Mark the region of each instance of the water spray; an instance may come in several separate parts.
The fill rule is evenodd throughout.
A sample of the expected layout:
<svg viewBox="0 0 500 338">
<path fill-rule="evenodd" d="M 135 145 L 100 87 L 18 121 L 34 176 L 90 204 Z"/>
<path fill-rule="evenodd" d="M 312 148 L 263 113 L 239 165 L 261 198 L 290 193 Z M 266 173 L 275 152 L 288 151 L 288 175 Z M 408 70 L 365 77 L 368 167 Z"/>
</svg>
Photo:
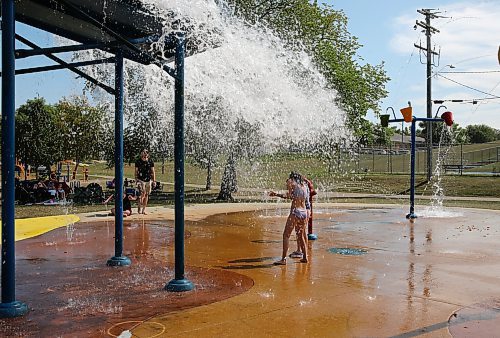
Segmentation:
<svg viewBox="0 0 500 338">
<path fill-rule="evenodd" d="M 449 127 L 453 125 L 453 115 L 451 111 L 447 111 L 442 114 L 440 118 L 418 118 L 414 116 L 410 101 L 408 107 L 405 107 L 399 110 L 403 116 L 403 119 L 391 119 L 389 114 L 380 115 L 381 125 L 383 127 L 388 127 L 388 124 L 392 122 L 402 122 L 411 123 L 411 164 L 410 187 L 410 209 L 409 214 L 406 215 L 406 218 L 411 220 L 417 218 L 414 210 L 415 194 L 415 168 L 416 146 L 416 123 L 420 121 L 427 122 L 443 122 Z"/>
</svg>

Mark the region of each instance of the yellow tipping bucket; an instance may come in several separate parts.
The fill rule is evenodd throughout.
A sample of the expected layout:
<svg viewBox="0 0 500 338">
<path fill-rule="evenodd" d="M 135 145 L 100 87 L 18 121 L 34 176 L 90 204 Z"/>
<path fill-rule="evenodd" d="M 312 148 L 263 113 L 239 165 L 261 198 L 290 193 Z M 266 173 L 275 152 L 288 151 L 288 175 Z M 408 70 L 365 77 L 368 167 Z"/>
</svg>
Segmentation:
<svg viewBox="0 0 500 338">
<path fill-rule="evenodd" d="M 408 123 L 412 122 L 412 107 L 407 107 L 400 109 L 402 116 L 403 114 L 404 121 Z"/>
</svg>

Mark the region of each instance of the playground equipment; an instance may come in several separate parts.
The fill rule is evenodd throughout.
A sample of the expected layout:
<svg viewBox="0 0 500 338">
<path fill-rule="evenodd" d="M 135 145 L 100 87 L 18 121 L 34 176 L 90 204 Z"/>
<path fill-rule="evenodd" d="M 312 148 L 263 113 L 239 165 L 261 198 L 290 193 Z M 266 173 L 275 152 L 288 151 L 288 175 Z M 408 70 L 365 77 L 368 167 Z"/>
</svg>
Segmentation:
<svg viewBox="0 0 500 338">
<path fill-rule="evenodd" d="M 102 187 L 97 183 L 91 183 L 85 187 L 82 186 L 74 188 L 74 192 L 73 201 L 76 203 L 87 204 L 91 203 L 92 204 L 97 204 L 101 203 L 104 199 L 104 195 Z"/>
<path fill-rule="evenodd" d="M 15 300 L 15 241 L 14 237 L 15 207 L 15 134 L 15 76 L 60 69 L 68 69 L 114 96 L 115 102 L 115 175 L 117 182 L 123 182 L 123 109 L 124 87 L 124 58 L 147 65 L 154 65 L 174 78 L 175 104 L 174 124 L 175 190 L 175 278 L 164 287 L 169 291 L 185 291 L 194 289 L 193 283 L 184 278 L 184 60 L 186 55 L 199 53 L 208 47 L 189 46 L 185 39 L 185 27 L 179 27 L 175 31 L 165 32 L 165 18 L 151 12 L 153 7 L 143 5 L 141 1 L 121 0 L 57 0 L 49 1 L 19 0 L 1 0 L 2 60 L 2 131 L 2 191 L 2 248 L 0 317 L 14 317 L 24 315 L 28 310 L 26 304 Z M 58 35 L 76 42 L 72 45 L 43 48 L 16 33 L 16 20 L 36 28 Z M 115 190 L 116 209 L 115 226 L 115 255 L 106 263 L 111 266 L 131 265 L 130 259 L 123 255 L 123 187 L 120 183 Z M 113 88 L 82 71 L 78 67 L 109 63 L 115 63 L 115 84 Z M 68 63 L 54 54 L 97 49 L 112 53 L 114 57 L 96 60 Z M 58 64 L 16 70 L 16 58 L 24 58 L 32 56 L 46 56 Z M 15 39 L 26 45 L 29 49 L 15 49 Z M 152 52 L 152 44 L 163 46 L 162 51 Z M 167 64 L 174 60 L 175 69 Z"/>
<path fill-rule="evenodd" d="M 444 122 L 448 126 L 453 126 L 453 114 L 449 110 L 442 114 L 440 118 L 418 118 L 413 115 L 412 107 L 408 106 L 400 110 L 403 117 L 403 119 L 399 119 L 395 118 L 391 120 L 389 114 L 384 114 L 380 116 L 381 124 L 382 127 L 388 127 L 388 124 L 392 122 L 402 122 L 411 123 L 411 165 L 410 188 L 410 210 L 406 217 L 408 219 L 415 219 L 417 216 L 414 211 L 415 193 L 415 166 L 416 144 L 416 123 L 420 121 L 429 122 Z"/>
</svg>

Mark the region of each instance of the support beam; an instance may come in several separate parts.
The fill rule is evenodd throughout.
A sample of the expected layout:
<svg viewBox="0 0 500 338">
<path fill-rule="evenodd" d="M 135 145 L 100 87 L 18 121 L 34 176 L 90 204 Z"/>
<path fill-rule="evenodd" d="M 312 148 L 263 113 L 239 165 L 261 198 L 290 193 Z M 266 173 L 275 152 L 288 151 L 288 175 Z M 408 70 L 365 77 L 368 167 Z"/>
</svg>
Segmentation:
<svg viewBox="0 0 500 338">
<path fill-rule="evenodd" d="M 31 49 L 17 49 L 15 53 L 17 59 L 25 58 L 33 56 L 62 53 L 98 49 L 108 52 L 110 52 L 115 48 L 119 47 L 120 43 L 115 41 L 116 42 L 106 43 L 84 44 L 62 46 L 54 47 Z M 129 40 L 128 41 L 133 44 L 149 44 L 155 42 L 159 40 L 159 36 L 155 35 L 147 37 Z"/>
<path fill-rule="evenodd" d="M 131 264 L 131 260 L 127 257 L 123 255 L 123 112 L 124 80 L 124 64 L 123 51 L 119 48 L 116 53 L 115 76 L 115 163 L 115 255 L 107 261 L 107 266 L 127 266 Z"/>
<path fill-rule="evenodd" d="M 81 51 L 84 50 L 103 49 L 108 46 L 104 44 L 81 44 L 77 45 L 73 45 L 54 47 L 34 49 L 16 49 L 15 56 L 16 54 L 16 59 L 20 59 L 35 56 L 60 53 Z"/>
<path fill-rule="evenodd" d="M 27 305 L 16 300 L 15 293 L 15 57 L 14 53 L 15 47 L 15 9 L 14 0 L 2 0 L 2 69 L 4 74 L 2 78 L 2 150 L 1 155 L 2 165 L 1 169 L 2 183 L 2 231 L 1 262 L 1 291 L 0 318 L 15 317 L 21 316 L 27 313 L 28 309 Z"/>
<path fill-rule="evenodd" d="M 168 66 L 161 63 L 161 61 L 156 58 L 145 52 L 113 30 L 108 27 L 104 24 L 100 22 L 90 15 L 76 6 L 69 2 L 64 0 L 55 0 L 58 2 L 69 8 L 77 13 L 83 17 L 87 19 L 87 21 L 107 33 L 125 46 L 129 48 L 143 58 L 148 61 L 158 66 L 166 71 L 170 75 L 175 78 L 175 71 Z"/>
<path fill-rule="evenodd" d="M 68 66 L 64 65 L 51 65 L 49 66 L 36 67 L 30 68 L 20 69 L 15 71 L 15 75 L 22 75 L 57 70 L 68 69 Z M 80 67 L 92 65 L 102 64 L 115 62 L 115 58 L 106 58 L 108 59 L 95 60 L 78 62 L 67 64 L 73 68 Z M 0 77 L 2 76 L 2 72 L 0 72 Z"/>
<path fill-rule="evenodd" d="M 68 69 L 82 77 L 92 83 L 98 86 L 107 92 L 113 95 L 115 94 L 115 90 L 112 88 L 102 83 L 81 71 L 77 68 L 68 66 L 70 65 L 65 61 L 49 53 L 44 53 L 45 56 L 54 61 L 62 65 L 65 65 Z M 38 45 L 17 34 L 15 36 L 17 40 L 32 48 L 37 49 L 42 49 Z"/>
<path fill-rule="evenodd" d="M 175 62 L 176 67 L 175 86 L 175 99 L 174 138 L 175 138 L 174 151 L 175 207 L 175 278 L 168 283 L 164 288 L 168 291 L 178 292 L 185 291 L 189 291 L 194 289 L 194 284 L 185 278 L 184 271 L 184 155 L 184 68 L 185 46 L 184 34 L 179 33 L 176 49 Z"/>
</svg>

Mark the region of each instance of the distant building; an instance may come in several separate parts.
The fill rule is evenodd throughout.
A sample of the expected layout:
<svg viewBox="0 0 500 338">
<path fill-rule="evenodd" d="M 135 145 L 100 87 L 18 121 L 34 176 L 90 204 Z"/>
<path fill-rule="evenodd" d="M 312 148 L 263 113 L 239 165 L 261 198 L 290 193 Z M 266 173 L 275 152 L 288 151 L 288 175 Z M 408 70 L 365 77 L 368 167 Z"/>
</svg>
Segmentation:
<svg viewBox="0 0 500 338">
<path fill-rule="evenodd" d="M 411 147 L 411 136 L 407 135 L 403 135 L 396 133 L 391 138 L 391 144 L 392 148 L 397 149 L 410 149 Z M 416 140 L 416 145 L 417 147 L 421 147 L 425 146 L 425 138 L 419 137 L 417 135 Z"/>
</svg>

